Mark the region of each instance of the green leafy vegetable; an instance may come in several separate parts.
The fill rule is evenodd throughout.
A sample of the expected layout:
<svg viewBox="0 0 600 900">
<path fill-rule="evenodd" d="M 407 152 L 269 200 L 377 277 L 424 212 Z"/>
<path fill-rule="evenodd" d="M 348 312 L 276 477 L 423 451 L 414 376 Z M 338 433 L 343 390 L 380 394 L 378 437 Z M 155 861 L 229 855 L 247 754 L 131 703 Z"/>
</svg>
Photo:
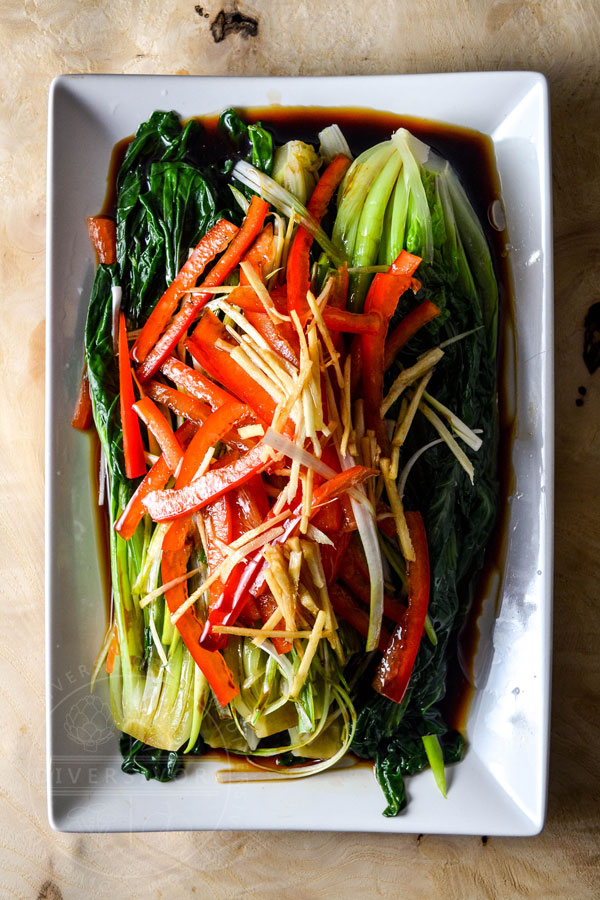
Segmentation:
<svg viewBox="0 0 600 900">
<path fill-rule="evenodd" d="M 127 734 L 122 734 L 120 741 L 120 750 L 123 760 L 121 767 L 122 771 L 127 774 L 143 774 L 146 780 L 156 779 L 160 782 L 168 782 L 180 775 L 183 769 L 183 765 L 180 754 L 175 751 L 168 751 L 157 749 L 131 737 Z"/>
<path fill-rule="evenodd" d="M 222 113 L 219 119 L 219 129 L 230 141 L 234 149 L 257 169 L 271 175 L 273 168 L 273 141 L 269 132 L 258 122 L 254 124 L 246 125 L 237 112 L 231 108 Z"/>
</svg>

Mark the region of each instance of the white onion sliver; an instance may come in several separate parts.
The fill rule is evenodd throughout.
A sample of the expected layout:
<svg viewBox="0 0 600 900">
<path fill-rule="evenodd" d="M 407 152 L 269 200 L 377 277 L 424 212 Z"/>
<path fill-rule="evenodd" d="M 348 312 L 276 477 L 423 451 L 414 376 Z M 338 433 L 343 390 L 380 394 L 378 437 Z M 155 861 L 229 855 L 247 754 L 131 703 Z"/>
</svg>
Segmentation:
<svg viewBox="0 0 600 900">
<path fill-rule="evenodd" d="M 99 472 L 98 470 L 98 484 L 99 488 L 98 493 L 98 506 L 104 506 L 105 502 L 106 491 L 105 493 L 107 474 L 106 463 L 106 459 L 103 446 L 100 444 Z"/>
<path fill-rule="evenodd" d="M 363 545 L 369 571 L 370 581 L 370 607 L 369 624 L 365 651 L 369 652 L 377 648 L 382 624 L 384 595 L 384 578 L 381 551 L 377 535 L 376 520 L 371 506 L 358 501 L 351 494 L 350 499 L 354 515 Z M 346 470 L 356 465 L 353 457 L 348 454 L 342 455 L 338 445 L 336 445 L 342 469 Z M 363 488 L 357 488 L 359 494 L 364 494 Z"/>
<path fill-rule="evenodd" d="M 292 442 L 287 438 L 270 428 L 268 428 L 263 439 L 264 443 L 302 465 L 315 471 L 327 479 L 334 477 L 337 473 L 332 469 L 313 455 Z"/>
<path fill-rule="evenodd" d="M 294 214 L 313 236 L 337 267 L 347 261 L 344 252 L 335 246 L 327 235 L 297 198 L 273 179 L 244 160 L 239 160 L 232 171 L 233 176 L 240 182 L 258 193 L 280 212 L 291 219 Z"/>
<path fill-rule="evenodd" d="M 443 439 L 439 438 L 428 443 L 417 450 L 409 459 L 405 465 L 398 480 L 397 487 L 399 496 L 402 501 L 407 478 L 413 466 L 421 455 L 425 453 L 429 449 L 439 444 L 444 443 Z"/>
<path fill-rule="evenodd" d="M 119 286 L 112 286 L 112 328 L 113 350 L 116 356 L 118 350 L 119 321 L 122 299 L 122 288 Z"/>
</svg>

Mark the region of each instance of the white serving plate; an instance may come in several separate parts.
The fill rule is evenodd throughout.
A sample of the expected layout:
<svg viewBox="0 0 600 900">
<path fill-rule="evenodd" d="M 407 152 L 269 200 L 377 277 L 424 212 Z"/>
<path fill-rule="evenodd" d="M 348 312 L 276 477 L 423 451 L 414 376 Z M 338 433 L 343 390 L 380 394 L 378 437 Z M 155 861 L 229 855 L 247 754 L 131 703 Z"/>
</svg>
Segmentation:
<svg viewBox="0 0 600 900">
<path fill-rule="evenodd" d="M 553 355 L 550 151 L 547 84 L 542 75 L 526 72 L 324 78 L 220 78 L 149 76 L 60 76 L 51 85 L 49 113 L 48 178 L 46 486 L 47 741 L 49 822 L 63 831 L 115 831 L 235 829 L 290 829 L 503 835 L 533 835 L 543 828 L 546 799 L 550 699 L 553 477 Z M 264 106 L 268 104 L 370 107 L 476 129 L 492 137 L 508 226 L 515 301 L 513 380 L 517 424 L 512 451 L 514 490 L 511 496 L 506 559 L 496 617 L 492 599 L 480 624 L 482 636 L 475 666 L 477 688 L 468 719 L 468 751 L 463 762 L 451 769 L 448 800 L 441 798 L 429 771 L 408 780 L 409 808 L 397 818 L 383 818 L 384 799 L 371 769 L 357 766 L 291 782 L 218 784 L 215 773 L 224 764 L 211 760 L 187 761 L 185 776 L 167 785 L 121 774 L 117 742 L 102 686 L 90 699 L 89 674 L 106 626 L 90 473 L 89 440 L 69 427 L 81 368 L 84 323 L 95 263 L 83 219 L 101 208 L 112 147 L 158 108 L 177 110 L 183 117 L 218 112 L 229 106 Z"/>
</svg>

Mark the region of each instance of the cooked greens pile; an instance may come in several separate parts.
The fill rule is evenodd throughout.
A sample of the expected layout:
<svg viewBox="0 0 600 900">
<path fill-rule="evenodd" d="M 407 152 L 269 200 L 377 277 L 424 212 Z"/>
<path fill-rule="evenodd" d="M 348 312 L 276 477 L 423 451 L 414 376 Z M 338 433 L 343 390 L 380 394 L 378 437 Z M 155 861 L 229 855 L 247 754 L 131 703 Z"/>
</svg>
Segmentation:
<svg viewBox="0 0 600 900">
<path fill-rule="evenodd" d="M 403 778 L 431 765 L 440 788 L 445 792 L 444 765 L 461 759 L 465 737 L 450 728 L 443 715 L 448 662 L 471 599 L 496 514 L 496 348 L 498 292 L 488 241 L 452 166 L 404 129 L 360 154 L 347 169 L 320 228 L 306 207 L 327 164 L 350 151 L 337 126 L 326 129 L 312 145 L 296 140 L 277 147 L 267 126 L 246 123 L 231 109 L 221 116 L 218 137 L 206 132 L 198 120 L 182 124 L 173 112 L 157 112 L 137 130 L 117 176 L 116 262 L 99 264 L 93 286 L 85 334 L 85 355 L 93 414 L 105 466 L 114 614 L 97 670 L 106 659 L 113 716 L 122 733 L 123 771 L 168 782 L 182 771 L 182 753 L 201 754 L 206 745 L 256 757 L 279 756 L 279 766 L 299 774 L 298 764 L 312 759 L 303 775 L 329 766 L 349 750 L 372 761 L 387 801 L 386 815 L 395 815 L 407 804 Z M 293 242 L 294 222 L 301 222 L 317 238 L 310 251 L 311 287 L 317 298 L 326 295 L 347 261 L 349 277 L 347 310 L 362 315 L 376 273 L 385 273 L 404 250 L 421 259 L 414 288 L 403 293 L 389 324 L 389 334 L 427 299 L 438 311 L 404 344 L 383 376 L 384 395 L 431 348 L 443 348 L 401 449 L 400 470 L 396 461 L 398 496 L 407 510 L 419 510 L 425 523 L 431 575 L 427 619 L 408 686 L 398 703 L 371 686 L 382 654 L 366 651 L 355 621 L 338 611 L 337 645 L 321 639 L 296 697 L 292 689 L 308 644 L 295 642 L 290 653 L 278 652 L 271 640 L 258 647 L 250 635 L 230 635 L 222 653 L 239 691 L 223 709 L 172 619 L 162 588 L 161 556 L 169 522 L 153 522 L 146 513 L 127 541 L 115 529 L 142 479 L 127 478 L 124 455 L 119 365 L 115 351 L 117 312 L 125 314 L 129 336 L 135 337 L 200 240 L 223 218 L 239 227 L 256 192 L 271 203 L 280 263 L 267 285 L 285 286 L 283 272 Z M 351 538 L 373 572 L 373 552 L 378 556 L 386 594 L 407 605 L 407 564 L 390 530 L 363 526 L 355 509 L 360 537 Z M 200 541 L 189 554 L 189 592 L 196 590 L 212 565 Z M 391 422 L 402 420 L 416 391 L 414 385 L 385 412 Z M 236 328 L 236 318 L 213 307 L 221 325 Z M 374 509 L 386 494 L 369 489 Z M 238 284 L 239 272 L 226 279 L 226 290 Z M 226 449 L 222 442 L 215 451 L 216 465 Z M 373 536 L 376 550 L 367 548 L 368 533 Z"/>
</svg>

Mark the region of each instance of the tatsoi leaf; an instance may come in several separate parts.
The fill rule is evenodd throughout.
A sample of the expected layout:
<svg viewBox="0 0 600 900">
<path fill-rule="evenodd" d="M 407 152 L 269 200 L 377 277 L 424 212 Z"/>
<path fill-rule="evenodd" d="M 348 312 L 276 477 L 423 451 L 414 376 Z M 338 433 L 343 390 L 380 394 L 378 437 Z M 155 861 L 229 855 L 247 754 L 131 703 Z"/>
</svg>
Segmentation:
<svg viewBox="0 0 600 900">
<path fill-rule="evenodd" d="M 192 140 L 198 138 L 202 130 L 198 122 L 191 120 L 182 128 L 179 118 L 175 112 L 156 111 L 149 120 L 141 125 L 127 151 L 117 177 L 117 191 L 123 188 L 127 176 L 135 170 L 140 171 L 152 161 L 177 161 L 192 155 L 189 146 Z"/>
<path fill-rule="evenodd" d="M 161 750 L 152 747 L 123 733 L 120 739 L 120 750 L 123 760 L 121 767 L 122 771 L 127 774 L 143 774 L 147 780 L 155 779 L 162 783 L 174 780 L 182 771 L 183 766 L 181 756 L 178 752 Z"/>
<path fill-rule="evenodd" d="M 195 246 L 215 218 L 216 206 L 212 190 L 199 170 L 185 163 L 152 163 L 149 172 L 149 190 L 145 190 L 146 174 L 133 173 L 126 179 L 117 209 L 117 255 L 125 288 L 124 305 L 128 315 L 138 325 L 146 319 L 158 298 L 173 279 L 185 261 L 190 247 Z"/>
<path fill-rule="evenodd" d="M 219 119 L 219 129 L 230 141 L 236 151 L 256 168 L 271 176 L 273 166 L 273 141 L 271 135 L 259 122 L 250 125 L 246 125 L 235 110 L 229 109 L 222 113 Z"/>
<path fill-rule="evenodd" d="M 111 475 L 120 481 L 125 478 L 119 405 L 119 375 L 113 347 L 112 287 L 117 285 L 116 267 L 102 264 L 97 269 L 91 296 L 85 332 L 85 352 L 90 393 L 95 424 L 104 452 Z"/>
</svg>

